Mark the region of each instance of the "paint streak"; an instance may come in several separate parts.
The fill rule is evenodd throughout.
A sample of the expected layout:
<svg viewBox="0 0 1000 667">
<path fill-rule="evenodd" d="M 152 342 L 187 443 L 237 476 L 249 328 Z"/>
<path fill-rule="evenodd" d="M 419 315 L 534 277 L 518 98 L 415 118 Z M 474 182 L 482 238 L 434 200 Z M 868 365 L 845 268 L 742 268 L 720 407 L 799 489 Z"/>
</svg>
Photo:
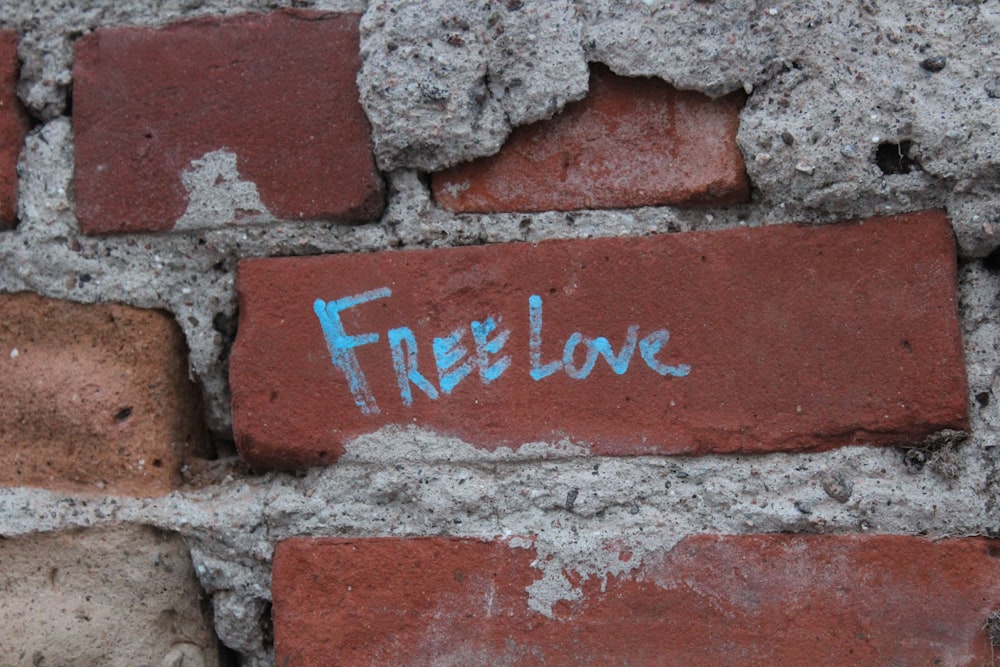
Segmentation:
<svg viewBox="0 0 1000 667">
<path fill-rule="evenodd" d="M 314 311 L 319 319 L 333 364 L 344 373 L 348 380 L 349 388 L 356 404 L 364 414 L 379 414 L 379 408 L 362 371 L 356 355 L 353 351 L 356 347 L 377 342 L 380 338 L 376 332 L 357 336 L 350 336 L 345 332 L 339 312 L 363 303 L 391 296 L 391 290 L 384 287 L 329 302 L 318 299 L 314 302 Z"/>
</svg>

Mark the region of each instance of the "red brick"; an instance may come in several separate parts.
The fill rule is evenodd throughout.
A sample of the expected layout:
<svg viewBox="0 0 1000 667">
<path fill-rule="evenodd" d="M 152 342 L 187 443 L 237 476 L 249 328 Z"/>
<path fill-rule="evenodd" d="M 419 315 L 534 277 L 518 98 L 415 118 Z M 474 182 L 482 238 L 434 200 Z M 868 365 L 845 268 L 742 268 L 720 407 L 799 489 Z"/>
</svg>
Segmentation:
<svg viewBox="0 0 1000 667">
<path fill-rule="evenodd" d="M 648 554 L 625 576 L 590 577 L 564 572 L 581 594 L 580 599 L 557 602 L 551 618 L 529 608 L 527 587 L 542 575 L 530 566 L 537 555 L 532 548 L 512 548 L 508 543 L 440 538 L 396 539 L 290 539 L 276 546 L 272 584 L 276 663 L 289 667 L 337 664 L 394 665 L 839 665 L 991 665 L 992 650 L 984 625 L 988 614 L 1000 606 L 1000 545 L 984 539 L 932 540 L 897 536 L 700 536 L 689 537 L 671 549 Z"/>
<path fill-rule="evenodd" d="M 30 126 L 30 119 L 17 98 L 16 88 L 18 80 L 19 66 L 17 57 L 18 35 L 15 31 L 0 30 L 0 229 L 14 228 L 17 221 L 17 199 L 18 179 L 16 169 L 26 133 Z"/>
<path fill-rule="evenodd" d="M 358 15 L 283 11 L 269 14 L 206 18 L 156 29 L 129 27 L 100 29 L 76 42 L 74 69 L 74 123 L 76 135 L 76 201 L 80 228 L 87 234 L 169 230 L 184 213 L 189 200 L 180 175 L 206 154 L 221 149 L 237 154 L 240 179 L 255 182 L 264 206 L 279 219 L 377 219 L 383 207 L 383 185 L 373 159 L 369 125 L 360 105 L 356 77 L 360 65 Z"/>
<path fill-rule="evenodd" d="M 669 235 L 311 257 L 244 260 L 237 269 L 241 322 L 231 361 L 235 432 L 240 452 L 253 467 L 293 468 L 334 461 L 347 440 L 387 425 L 414 425 L 458 437 L 486 449 L 567 438 L 589 444 L 594 455 L 817 450 L 850 444 L 896 444 L 918 441 L 941 428 L 967 429 L 966 380 L 956 308 L 956 263 L 952 231 L 943 213 L 933 211 L 822 227 L 781 226 Z M 629 328 L 637 326 L 639 344 L 619 376 L 600 355 L 586 379 L 575 379 L 559 368 L 539 380 L 532 380 L 530 295 L 540 296 L 543 317 L 537 366 L 560 365 L 565 343 L 577 332 L 589 339 L 605 336 L 616 356 L 625 347 Z M 347 336 L 378 335 L 378 341 L 352 349 L 372 395 L 354 400 L 345 372 L 333 364 L 313 303 L 330 302 L 384 287 L 392 294 L 341 311 Z M 413 331 L 418 369 L 439 396 L 434 400 L 411 383 L 412 406 L 404 405 L 387 332 L 403 326 Z M 442 388 L 431 342 L 459 330 L 472 371 L 447 394 Z M 498 353 L 486 355 L 490 366 L 509 356 L 509 367 L 490 384 L 481 380 L 470 322 L 501 319 L 490 340 L 509 329 L 510 337 Z M 585 342 L 575 349 L 574 366 L 581 372 L 590 348 Z M 649 335 L 668 329 L 669 341 L 659 349 Z M 690 365 L 687 376 L 660 375 L 653 367 L 681 374 Z"/>
<path fill-rule="evenodd" d="M 188 458 L 205 453 L 207 444 L 196 392 L 188 378 L 186 346 L 177 324 L 165 313 L 119 305 L 83 305 L 26 294 L 0 295 L 0 436 L 0 485 L 19 485 L 71 490 L 124 492 L 139 495 L 163 495 L 179 485 L 181 467 Z"/>
<path fill-rule="evenodd" d="M 734 94 L 715 100 L 698 93 L 676 90 L 661 80 L 618 77 L 599 65 L 592 70 L 589 94 L 583 101 L 569 105 L 553 119 L 516 129 L 498 154 L 448 169 L 433 176 L 433 195 L 441 205 L 458 212 L 542 211 L 665 205 L 728 204 L 749 200 L 749 185 L 736 137 L 744 95 Z"/>
</svg>

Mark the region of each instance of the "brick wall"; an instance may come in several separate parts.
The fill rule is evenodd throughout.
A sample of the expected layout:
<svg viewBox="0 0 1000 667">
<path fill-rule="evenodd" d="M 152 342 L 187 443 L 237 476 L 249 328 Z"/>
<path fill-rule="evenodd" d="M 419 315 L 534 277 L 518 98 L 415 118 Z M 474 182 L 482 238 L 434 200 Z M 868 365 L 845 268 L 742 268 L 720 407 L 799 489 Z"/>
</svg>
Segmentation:
<svg viewBox="0 0 1000 667">
<path fill-rule="evenodd" d="M 0 665 L 226 665 L 993 664 L 1000 639 L 997 406 L 1000 184 L 997 10 L 989 3 L 805 3 L 430 2 L 83 2 L 57 10 L 41 2 L 0 7 L 0 578 Z"/>
</svg>

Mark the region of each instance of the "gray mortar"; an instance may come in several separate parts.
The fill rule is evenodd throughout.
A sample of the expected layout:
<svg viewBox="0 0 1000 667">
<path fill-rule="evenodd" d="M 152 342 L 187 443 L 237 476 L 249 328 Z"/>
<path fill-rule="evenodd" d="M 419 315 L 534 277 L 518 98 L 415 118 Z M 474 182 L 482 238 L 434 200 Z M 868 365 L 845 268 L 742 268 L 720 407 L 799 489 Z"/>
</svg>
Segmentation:
<svg viewBox="0 0 1000 667">
<path fill-rule="evenodd" d="M 272 665 L 259 620 L 269 601 L 270 560 L 275 542 L 289 536 L 391 536 L 440 535 L 490 539 L 499 536 L 533 537 L 538 554 L 538 580 L 528 589 L 530 606 L 546 614 L 554 602 L 580 594 L 562 576 L 563 569 L 598 578 L 627 573 L 648 555 L 667 549 L 687 535 L 701 533 L 746 534 L 765 532 L 891 533 L 943 536 L 983 534 L 997 527 L 996 516 L 984 500 L 993 443 L 978 439 L 955 450 L 955 476 L 943 476 L 929 467 L 910 473 L 899 450 L 850 447 L 823 454 L 685 458 L 681 457 L 587 458 L 574 454 L 574 447 L 534 447 L 530 457 L 485 454 L 468 445 L 424 432 L 387 429 L 362 439 L 337 466 L 299 476 L 274 474 L 225 480 L 209 490 L 175 493 L 158 500 L 100 497 L 70 498 L 38 490 L 0 489 L 0 534 L 9 536 L 45 530 L 126 522 L 148 524 L 179 532 L 188 539 L 201 584 L 213 597 L 219 638 L 243 654 L 248 665 Z M 850 491 L 848 496 L 828 492 L 831 478 Z M 636 555 L 627 565 L 616 557 L 623 547 Z"/>
<path fill-rule="evenodd" d="M 430 171 L 477 156 L 497 153 L 512 126 L 550 117 L 568 101 L 581 99 L 587 92 L 588 71 L 573 6 L 565 0 L 530 0 L 517 10 L 508 9 L 519 3 L 371 2 L 362 23 L 362 56 L 364 64 L 359 80 L 362 102 L 373 125 L 376 157 L 383 170 L 402 166 Z"/>
<path fill-rule="evenodd" d="M 1000 7 L 996 2 L 674 2 L 527 1 L 523 3 L 371 3 L 363 20 L 361 98 L 373 125 L 377 159 L 388 175 L 389 201 L 381 222 L 359 225 L 272 220 L 263 210 L 250 227 L 219 227 L 238 202 L 252 201 L 252 186 L 219 162 L 227 183 L 219 192 L 197 191 L 184 232 L 88 238 L 77 232 L 72 193 L 72 127 L 65 114 L 73 39 L 101 25 L 156 25 L 195 16 L 297 6 L 362 10 L 364 2 L 291 3 L 256 0 L 88 0 L 77 3 L 0 1 L 0 24 L 23 32 L 20 95 L 38 122 L 21 157 L 20 227 L 0 234 L 0 291 L 29 291 L 80 302 L 115 301 L 172 312 L 188 339 L 192 375 L 205 395 L 207 421 L 224 451 L 231 427 L 226 356 L 236 322 L 235 265 L 240 258 L 662 233 L 796 222 L 824 223 L 852 216 L 940 207 L 948 209 L 959 242 L 962 322 L 970 387 L 971 435 L 967 442 L 932 452 L 856 447 L 805 455 L 589 458 L 584 443 L 542 443 L 492 455 L 428 432 L 386 429 L 354 443 L 338 466 L 301 475 L 231 473 L 214 486 L 153 500 L 70 496 L 23 488 L 0 489 L 0 536 L 121 522 L 151 524 L 187 537 L 202 585 L 213 595 L 218 635 L 250 665 L 272 665 L 263 617 L 267 609 L 274 542 L 289 535 L 535 537 L 541 569 L 528 594 L 539 613 L 575 591 L 560 574 L 563 567 L 593 578 L 616 574 L 691 533 L 821 532 L 950 535 L 997 534 L 1000 326 L 996 313 L 1000 276 L 980 260 L 1000 246 L 1000 161 L 996 131 L 1000 110 Z M 455 216 L 435 206 L 422 173 L 496 151 L 513 126 L 546 118 L 587 92 L 587 62 L 603 62 L 621 74 L 651 76 L 716 96 L 739 89 L 749 93 L 738 138 L 755 191 L 752 203 L 721 209 L 647 209 Z M 878 143 L 910 141 L 921 168 L 909 174 L 884 175 L 873 159 Z M 636 555 L 627 565 L 601 546 L 621 541 Z M 928 57 L 944 57 L 946 67 L 933 73 L 919 64 Z"/>
</svg>

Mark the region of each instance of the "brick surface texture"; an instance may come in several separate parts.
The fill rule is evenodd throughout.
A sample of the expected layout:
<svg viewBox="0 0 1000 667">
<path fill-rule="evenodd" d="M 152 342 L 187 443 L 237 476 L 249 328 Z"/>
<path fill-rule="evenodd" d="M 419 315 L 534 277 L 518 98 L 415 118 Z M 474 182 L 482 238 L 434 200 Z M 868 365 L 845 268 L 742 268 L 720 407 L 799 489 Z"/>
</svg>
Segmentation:
<svg viewBox="0 0 1000 667">
<path fill-rule="evenodd" d="M 657 79 L 619 77 L 599 65 L 592 72 L 588 96 L 583 101 L 571 104 L 555 118 L 515 129 L 497 155 L 466 163 L 433 175 L 433 195 L 441 205 L 458 212 L 573 210 L 585 208 L 617 208 L 662 205 L 726 204 L 749 200 L 749 186 L 742 155 L 736 143 L 743 94 L 733 94 L 714 100 L 698 93 L 677 90 Z"/>
<path fill-rule="evenodd" d="M 0 0 L 0 136 L 0 667 L 358 667 L 715 667 L 1000 667 L 1000 207 L 996 145 L 998 2 L 815 3 L 659 2 L 382 2 L 331 0 Z"/>
<path fill-rule="evenodd" d="M 166 313 L 117 305 L 83 305 L 26 294 L 0 295 L 0 420 L 0 484 L 95 492 L 100 491 L 160 496 L 178 486 L 183 461 L 198 454 L 207 446 L 196 391 L 187 376 L 186 349 L 180 330 Z"/>
<path fill-rule="evenodd" d="M 0 539 L 0 663 L 7 667 L 81 666 L 92 667 L 132 667 L 143 665 L 178 667 L 216 667 L 216 641 L 187 546 L 180 535 L 161 532 L 148 526 L 130 525 L 78 531 Z M 178 645 L 201 660 L 177 661 Z"/>
<path fill-rule="evenodd" d="M 292 539 L 277 545 L 272 586 L 277 664 L 295 667 L 335 664 L 410 665 L 460 664 L 465 665 L 765 665 L 990 665 L 992 650 L 984 626 L 988 614 L 1000 605 L 1000 577 L 995 543 L 979 539 L 933 541 L 901 536 L 699 536 L 687 537 L 672 549 L 648 554 L 625 575 L 602 578 L 564 572 L 580 598 L 554 603 L 548 616 L 530 607 L 527 588 L 542 575 L 532 566 L 535 550 L 506 543 L 442 538 L 404 539 Z M 633 556 L 624 550 L 620 557 L 627 562 Z"/>
<path fill-rule="evenodd" d="M 0 229 L 8 229 L 14 227 L 17 221 L 17 164 L 27 130 L 30 126 L 30 120 L 17 98 L 16 89 L 19 68 L 17 55 L 18 35 L 15 31 L 0 30 Z"/>
<path fill-rule="evenodd" d="M 360 106 L 355 78 L 359 68 L 358 15 L 286 11 L 269 14 L 206 18 L 161 28 L 114 27 L 98 30 L 76 42 L 73 76 L 77 214 L 81 230 L 88 234 L 170 230 L 190 203 L 182 175 L 196 170 L 205 157 L 218 151 L 234 152 L 240 180 L 255 183 L 263 206 L 277 218 L 363 220 L 378 218 L 383 206 L 382 180 L 373 163 L 369 125 Z M 260 211 L 236 211 L 235 217 L 256 214 Z"/>
<path fill-rule="evenodd" d="M 930 212 L 821 227 L 781 226 L 634 238 L 559 241 L 440 250 L 247 260 L 238 267 L 241 324 L 231 363 L 237 444 L 250 464 L 260 467 L 294 468 L 334 461 L 351 438 L 391 424 L 426 427 L 488 449 L 540 440 L 586 442 L 594 455 L 615 455 L 816 450 L 849 444 L 911 443 L 941 429 L 967 429 L 966 382 L 956 308 L 956 273 L 952 233 L 942 212 Z"/>
</svg>

